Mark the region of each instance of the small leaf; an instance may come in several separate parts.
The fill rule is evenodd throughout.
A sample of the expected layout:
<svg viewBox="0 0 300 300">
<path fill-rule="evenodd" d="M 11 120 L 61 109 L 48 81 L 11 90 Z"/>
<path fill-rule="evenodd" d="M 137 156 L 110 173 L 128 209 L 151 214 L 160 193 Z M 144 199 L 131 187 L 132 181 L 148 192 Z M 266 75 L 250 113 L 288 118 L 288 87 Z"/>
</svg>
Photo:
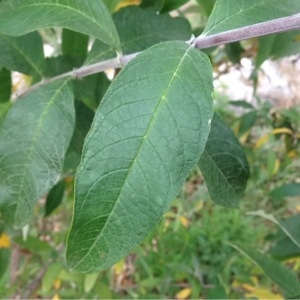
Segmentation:
<svg viewBox="0 0 300 300">
<path fill-rule="evenodd" d="M 0 128 L 9 110 L 12 105 L 12 102 L 7 102 L 3 103 L 0 103 Z"/>
<path fill-rule="evenodd" d="M 274 189 L 270 192 L 270 197 L 273 197 L 277 199 L 280 199 L 288 197 L 299 197 L 300 195 L 300 183 L 292 183 L 288 184 L 285 184 Z"/>
<path fill-rule="evenodd" d="M 155 226 L 172 201 L 178 193 L 190 170 L 198 160 L 203 151 L 210 129 L 210 120 L 213 114 L 211 66 L 206 55 L 182 42 L 167 42 L 156 45 L 140 54 L 122 69 L 110 86 L 98 109 L 91 129 L 85 141 L 82 161 L 77 171 L 75 186 L 75 204 L 73 221 L 67 244 L 67 261 L 70 267 L 81 272 L 93 272 L 110 267 L 128 253 L 134 247 L 144 239 Z"/>
<path fill-rule="evenodd" d="M 120 36 L 121 42 L 120 47 L 123 54 L 128 54 L 144 50 L 157 43 L 170 40 L 182 40 L 184 41 L 189 39 L 191 35 L 191 29 L 189 23 L 184 18 L 173 18 L 167 14 L 158 15 L 156 9 L 144 9 L 134 6 L 130 6 L 119 11 L 112 16 Z M 113 48 L 109 47 L 98 41 L 96 41 L 93 46 L 91 51 L 88 56 L 86 64 L 94 63 L 102 60 L 111 58 L 116 56 L 115 50 Z"/>
<path fill-rule="evenodd" d="M 19 36 L 39 29 L 53 27 L 62 27 L 88 35 L 90 35 L 117 49 L 119 44 L 119 37 L 107 8 L 102 0 L 25 0 L 2 0 L 0 3 L 0 32 L 8 35 Z"/>
<path fill-rule="evenodd" d="M 17 71 L 28 75 L 33 76 L 37 79 L 42 77 L 43 68 L 44 60 L 43 43 L 41 38 L 37 32 L 35 32 L 19 37 L 13 37 L 4 35 L 0 33 L 0 66 L 3 66 L 10 70 Z M 0 3 L 0 15 L 1 13 L 1 2 Z M 0 21 L 1 23 L 1 16 Z"/>
<path fill-rule="evenodd" d="M 0 69 L 0 104 L 5 102 L 9 101 L 11 93 L 12 87 L 11 72 L 5 68 L 1 68 L 3 69 Z"/>
<path fill-rule="evenodd" d="M 49 216 L 60 204 L 62 201 L 64 195 L 65 187 L 65 182 L 62 180 L 51 189 L 48 194 L 46 199 L 45 210 L 45 217 Z"/>
<path fill-rule="evenodd" d="M 300 294 L 300 284 L 296 276 L 290 269 L 269 257 L 268 256 L 254 250 L 247 249 L 241 246 L 231 245 L 235 248 L 250 259 L 263 270 L 266 275 L 280 287 L 282 288 L 285 293 L 287 297 L 292 297 Z"/>
<path fill-rule="evenodd" d="M 60 262 L 58 263 L 54 263 L 49 266 L 42 280 L 42 289 L 43 293 L 47 293 L 53 286 L 55 282 L 63 268 Z"/>
<path fill-rule="evenodd" d="M 212 125 L 208 140 L 204 151 L 198 164 L 207 186 L 212 200 L 219 204 L 227 206 L 237 206 L 239 201 L 243 194 L 249 177 L 249 168 L 245 154 L 240 144 L 229 127 L 215 114 L 212 120 Z"/>
<path fill-rule="evenodd" d="M 4 219 L 18 228 L 22 227 L 27 224 L 31 217 L 35 205 L 38 199 L 44 195 L 59 179 L 65 154 L 73 133 L 75 120 L 75 116 L 72 92 L 66 80 L 62 81 L 56 82 L 43 86 L 29 94 L 15 103 L 8 113 L 0 129 L 0 210 Z"/>
<path fill-rule="evenodd" d="M 203 33 L 206 35 L 210 35 L 234 29 L 241 27 L 263 22 L 274 19 L 296 14 L 300 12 L 300 5 L 299 0 L 278 1 L 270 0 L 233 1 L 231 0 L 217 0 L 210 16 L 207 24 Z"/>
</svg>

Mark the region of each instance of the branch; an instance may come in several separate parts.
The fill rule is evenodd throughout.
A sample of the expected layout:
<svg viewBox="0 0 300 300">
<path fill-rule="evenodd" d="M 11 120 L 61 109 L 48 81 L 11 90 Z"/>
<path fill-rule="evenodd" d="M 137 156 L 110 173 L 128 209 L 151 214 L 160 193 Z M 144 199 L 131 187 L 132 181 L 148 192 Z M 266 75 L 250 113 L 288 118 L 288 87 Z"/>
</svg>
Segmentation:
<svg viewBox="0 0 300 300">
<path fill-rule="evenodd" d="M 227 31 L 211 35 L 201 35 L 187 43 L 196 48 L 202 49 L 247 39 L 272 34 L 293 30 L 300 29 L 300 12 L 298 14 L 276 19 Z M 78 79 L 110 69 L 120 68 L 126 65 L 126 64 L 140 53 L 139 52 L 100 62 L 92 65 L 84 66 L 80 68 L 60 75 L 49 79 L 44 80 L 26 90 L 21 96 L 23 96 L 27 94 L 41 86 L 57 80 L 70 77 L 71 78 Z"/>
<path fill-rule="evenodd" d="M 198 49 L 202 49 L 229 43 L 266 35 L 270 34 L 279 33 L 296 29 L 300 29 L 300 13 L 293 15 L 268 21 L 231 30 L 212 35 L 207 36 L 201 35 L 192 41 L 192 45 Z"/>
</svg>

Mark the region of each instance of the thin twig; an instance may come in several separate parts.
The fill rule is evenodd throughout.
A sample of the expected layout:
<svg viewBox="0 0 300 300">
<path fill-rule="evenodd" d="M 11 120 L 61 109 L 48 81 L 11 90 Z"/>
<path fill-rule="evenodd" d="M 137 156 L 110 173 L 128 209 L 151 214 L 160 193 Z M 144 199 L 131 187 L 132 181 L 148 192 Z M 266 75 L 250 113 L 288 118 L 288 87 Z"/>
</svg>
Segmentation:
<svg viewBox="0 0 300 300">
<path fill-rule="evenodd" d="M 194 39 L 188 42 L 192 46 L 199 49 L 209 48 L 211 47 L 256 37 L 293 30 L 300 29 L 300 13 L 297 14 L 260 23 L 239 28 L 211 35 L 201 35 Z M 19 96 L 23 96 L 43 85 L 62 79 L 70 77 L 76 79 L 78 79 L 110 69 L 120 68 L 124 66 L 139 54 L 139 52 L 111 59 L 79 68 L 52 78 L 46 79 L 34 85 L 28 89 L 22 94 Z"/>
</svg>

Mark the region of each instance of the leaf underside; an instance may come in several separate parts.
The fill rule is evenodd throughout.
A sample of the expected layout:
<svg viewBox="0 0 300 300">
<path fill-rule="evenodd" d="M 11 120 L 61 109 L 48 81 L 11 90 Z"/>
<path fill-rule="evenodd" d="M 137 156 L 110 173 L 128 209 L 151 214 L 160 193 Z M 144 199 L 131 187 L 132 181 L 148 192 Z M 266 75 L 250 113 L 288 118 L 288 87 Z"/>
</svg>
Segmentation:
<svg viewBox="0 0 300 300">
<path fill-rule="evenodd" d="M 80 32 L 92 36 L 117 49 L 119 44 L 119 38 L 110 14 L 102 0 L 25 0 L 2 0 L 0 3 L 0 33 L 9 35 L 18 36 L 43 28 L 56 27 L 61 27 Z"/>
<path fill-rule="evenodd" d="M 166 42 L 152 47 L 139 55 L 124 68 L 110 86 L 98 109 L 90 132 L 85 141 L 82 162 L 78 169 L 75 182 L 75 202 L 73 222 L 67 243 L 67 262 L 70 267 L 81 272 L 92 272 L 110 267 L 139 243 L 154 227 L 179 191 L 191 168 L 196 164 L 202 153 L 210 130 L 210 121 L 213 115 L 211 67 L 206 55 L 182 42 Z"/>
<path fill-rule="evenodd" d="M 68 83 L 64 80 L 46 85 L 17 101 L 9 111 L 0 129 L 0 211 L 4 220 L 13 225 L 14 227 L 19 228 L 27 224 L 32 216 L 34 207 L 38 199 L 42 196 L 59 180 L 65 153 L 71 139 L 74 127 L 75 117 L 73 99 L 73 95 Z"/>
</svg>

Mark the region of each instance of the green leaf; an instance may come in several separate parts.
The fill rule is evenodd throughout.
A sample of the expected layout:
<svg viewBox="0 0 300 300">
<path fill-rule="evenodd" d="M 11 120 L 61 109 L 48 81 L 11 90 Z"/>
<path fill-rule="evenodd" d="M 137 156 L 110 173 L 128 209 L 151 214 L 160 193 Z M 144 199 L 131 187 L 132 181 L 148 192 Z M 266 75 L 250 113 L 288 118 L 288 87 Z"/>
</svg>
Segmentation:
<svg viewBox="0 0 300 300">
<path fill-rule="evenodd" d="M 0 32 L 4 34 L 15 36 L 19 36 L 39 29 L 53 27 L 62 27 L 88 35 L 90 35 L 117 49 L 119 44 L 119 37 L 108 10 L 102 0 L 25 0 L 2 0 L 0 3 Z"/>
<path fill-rule="evenodd" d="M 299 232 L 300 224 L 300 215 L 293 216 L 284 220 L 278 220 L 271 214 L 266 214 L 264 211 L 261 210 L 253 212 L 248 212 L 249 215 L 253 215 L 262 217 L 270 221 L 279 226 L 282 231 L 300 248 L 300 230 Z"/>
<path fill-rule="evenodd" d="M 300 183 L 291 183 L 289 184 L 285 184 L 276 188 L 271 191 L 269 195 L 273 198 L 280 199 L 288 197 L 299 197 L 300 195 Z"/>
<path fill-rule="evenodd" d="M 110 267 L 139 243 L 155 226 L 174 198 L 178 193 L 191 168 L 195 165 L 204 149 L 210 129 L 210 123 L 213 113 L 213 105 L 211 97 L 212 87 L 212 72 L 209 60 L 206 55 L 182 42 L 167 42 L 156 45 L 140 54 L 122 69 L 110 86 L 98 109 L 91 129 L 85 141 L 82 162 L 78 169 L 75 181 L 75 203 L 73 221 L 67 244 L 67 262 L 70 267 L 81 272 L 92 272 Z"/>
<path fill-rule="evenodd" d="M 43 293 L 45 293 L 49 292 L 53 285 L 56 279 L 58 279 L 60 274 L 63 269 L 63 267 L 61 263 L 59 262 L 55 262 L 57 263 L 52 263 L 48 268 L 43 277 L 42 281 L 42 285 L 41 289 Z"/>
<path fill-rule="evenodd" d="M 140 3 L 140 7 L 144 9 L 147 8 L 151 7 L 155 7 L 157 10 L 158 11 L 160 10 L 163 4 L 164 0 L 142 0 L 141 5 Z"/>
<path fill-rule="evenodd" d="M 214 6 L 215 2 L 215 0 L 197 0 L 198 3 L 202 9 L 202 10 L 204 13 L 206 17 L 210 15 Z"/>
<path fill-rule="evenodd" d="M 68 80 L 56 82 L 43 86 L 29 94 L 22 99 L 16 102 L 7 115 L 0 130 L 0 210 L 4 219 L 16 227 L 19 228 L 27 224 L 31 217 L 35 205 L 38 199 L 44 195 L 53 185 L 57 183 L 60 177 L 64 156 L 72 136 L 75 122 L 75 116 L 72 92 L 68 84 Z"/>
<path fill-rule="evenodd" d="M 11 250 L 10 249 L 0 248 L 0 283 L 2 278 L 5 275 L 10 263 L 11 254 Z"/>
<path fill-rule="evenodd" d="M 255 63 L 257 69 L 267 58 L 271 57 L 274 59 L 278 59 L 282 57 L 300 53 L 300 41 L 299 39 L 300 35 L 300 31 L 293 31 L 291 32 L 286 32 L 278 34 L 265 36 L 259 39 L 259 49 L 256 57 L 256 61 Z"/>
<path fill-rule="evenodd" d="M 119 11 L 113 15 L 113 19 L 121 40 L 120 48 L 123 54 L 128 54 L 144 50 L 155 44 L 163 41 L 176 40 L 186 40 L 190 39 L 191 33 L 191 29 L 188 21 L 182 18 L 173 18 L 167 14 L 157 14 L 157 10 L 153 8 L 147 9 L 142 9 L 136 6 L 129 6 Z M 103 60 L 115 57 L 116 53 L 114 49 L 103 44 L 102 42 L 96 41 L 93 46 L 91 51 L 88 56 L 86 64 L 91 64 Z"/>
<path fill-rule="evenodd" d="M 107 7 L 108 9 L 111 13 L 114 12 L 117 6 L 122 0 L 103 0 L 103 1 Z"/>
<path fill-rule="evenodd" d="M 64 194 L 65 188 L 65 184 L 64 180 L 61 180 L 59 183 L 52 187 L 52 188 L 49 192 L 46 199 L 45 210 L 45 217 L 49 216 L 60 204 L 62 201 Z"/>
<path fill-rule="evenodd" d="M 254 125 L 257 119 L 257 112 L 255 111 L 251 111 L 241 116 L 237 121 L 239 122 L 238 133 L 238 137 L 240 137 L 242 136 L 250 130 Z"/>
<path fill-rule="evenodd" d="M 163 13 L 168 12 L 174 10 L 178 8 L 190 0 L 164 0 L 163 3 L 163 5 L 160 12 Z"/>
<path fill-rule="evenodd" d="M 12 102 L 7 102 L 3 103 L 0 103 L 0 126 L 1 126 L 3 121 L 4 121 L 5 118 L 7 113 L 12 105 Z"/>
<path fill-rule="evenodd" d="M 294 257 L 299 257 L 300 255 L 300 248 L 287 236 L 283 233 L 282 233 L 280 237 L 276 240 L 275 244 L 268 250 L 268 254 L 277 259 L 281 260 L 285 260 Z"/>
<path fill-rule="evenodd" d="M 79 59 L 83 62 L 87 55 L 87 51 L 89 39 L 90 38 L 86 35 L 66 29 L 64 29 L 62 35 L 62 51 L 63 55 L 68 55 L 77 59 Z"/>
<path fill-rule="evenodd" d="M 44 60 L 43 43 L 41 38 L 37 32 L 35 32 L 19 37 L 12 37 L 4 35 L 0 33 L 0 66 L 3 66 L 10 70 L 16 71 L 33 76 L 35 76 L 39 78 L 42 77 L 43 66 Z M 0 5 L 0 13 L 1 11 L 1 3 Z"/>
<path fill-rule="evenodd" d="M 263 270 L 266 275 L 280 287 L 282 288 L 287 297 L 293 297 L 300 294 L 300 284 L 298 279 L 294 273 L 289 269 L 275 260 L 261 253 L 254 250 L 244 248 L 244 247 L 233 245 L 231 245 L 235 248 L 250 259 Z"/>
<path fill-rule="evenodd" d="M 97 273 L 93 273 L 95 274 L 89 274 L 85 275 L 84 280 L 84 289 L 85 293 L 89 293 L 93 288 L 95 285 L 99 274 Z"/>
<path fill-rule="evenodd" d="M 11 72 L 5 68 L 1 68 L 3 69 L 0 69 L 0 103 L 3 103 L 9 101 L 11 93 L 12 87 Z"/>
<path fill-rule="evenodd" d="M 215 114 L 212 120 L 212 124 L 211 129 L 205 149 L 198 164 L 203 176 L 212 200 L 217 203 L 225 206 L 229 206 L 233 207 L 237 206 L 239 201 L 243 194 L 249 177 L 249 167 L 242 147 L 229 127 Z"/>
<path fill-rule="evenodd" d="M 210 35 L 234 29 L 241 27 L 263 22 L 274 19 L 296 14 L 300 12 L 300 4 L 299 0 L 276 1 L 272 0 L 259 0 L 243 1 L 221 0 L 217 0 L 215 4 L 212 12 L 208 20 L 207 24 L 203 33 L 206 35 Z"/>
</svg>

